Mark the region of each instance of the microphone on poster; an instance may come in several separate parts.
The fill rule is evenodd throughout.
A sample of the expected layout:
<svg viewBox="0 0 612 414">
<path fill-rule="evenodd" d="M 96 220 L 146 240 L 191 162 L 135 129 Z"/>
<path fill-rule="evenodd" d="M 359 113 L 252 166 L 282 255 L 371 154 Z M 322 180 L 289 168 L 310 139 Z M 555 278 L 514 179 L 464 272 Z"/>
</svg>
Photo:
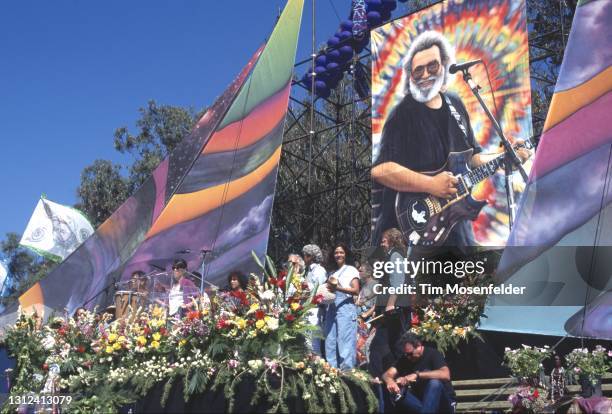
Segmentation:
<svg viewBox="0 0 612 414">
<path fill-rule="evenodd" d="M 469 69 L 470 67 L 483 62 L 481 59 L 475 59 L 477 60 L 473 60 L 462 63 L 459 63 L 451 64 L 449 68 L 449 74 L 453 74 L 459 71 L 463 71 Z"/>
</svg>

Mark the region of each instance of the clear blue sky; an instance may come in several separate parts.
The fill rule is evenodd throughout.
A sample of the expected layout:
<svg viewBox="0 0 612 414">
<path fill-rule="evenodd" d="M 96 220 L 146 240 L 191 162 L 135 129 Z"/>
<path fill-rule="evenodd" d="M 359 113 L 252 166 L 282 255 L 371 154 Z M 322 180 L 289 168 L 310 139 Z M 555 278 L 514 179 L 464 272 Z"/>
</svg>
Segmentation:
<svg viewBox="0 0 612 414">
<path fill-rule="evenodd" d="M 0 176 L 2 185 L 0 239 L 9 231 L 22 233 L 41 193 L 56 202 L 72 205 L 76 202 L 76 191 L 82 169 L 97 159 L 123 160 L 113 148 L 113 131 L 125 125 L 133 130 L 138 111 L 150 99 L 165 104 L 203 108 L 221 93 L 271 31 L 279 9 L 285 5 L 285 0 L 255 0 L 101 1 L 54 0 L 50 1 L 13 0 L 0 2 Z M 351 0 L 316 0 L 317 43 L 322 43 L 336 31 L 340 19 L 348 16 Z M 311 45 L 312 2 L 306 0 L 297 59 L 309 57 Z"/>
</svg>

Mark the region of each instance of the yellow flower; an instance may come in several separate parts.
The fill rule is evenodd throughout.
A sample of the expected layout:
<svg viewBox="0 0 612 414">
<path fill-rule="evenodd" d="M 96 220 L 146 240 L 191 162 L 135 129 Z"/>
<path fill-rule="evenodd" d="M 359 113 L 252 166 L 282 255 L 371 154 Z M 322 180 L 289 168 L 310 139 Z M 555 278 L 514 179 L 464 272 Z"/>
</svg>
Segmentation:
<svg viewBox="0 0 612 414">
<path fill-rule="evenodd" d="M 245 329 L 247 324 L 246 320 L 243 318 L 237 318 L 236 321 L 236 325 L 238 329 Z"/>
<path fill-rule="evenodd" d="M 154 340 L 154 341 L 151 342 L 150 346 L 155 349 L 159 348 L 160 344 L 159 342 Z"/>
<path fill-rule="evenodd" d="M 156 318 L 160 318 L 164 315 L 164 311 L 165 312 L 163 308 L 158 306 L 155 306 L 152 311 L 152 316 Z"/>
<path fill-rule="evenodd" d="M 119 343 L 123 343 L 128 339 L 124 336 L 122 335 L 118 337 L 117 340 Z"/>
<path fill-rule="evenodd" d="M 117 340 L 118 336 L 116 335 L 118 334 L 112 333 L 110 334 L 109 334 L 108 338 L 108 342 L 111 343 Z"/>
<path fill-rule="evenodd" d="M 184 346 L 187 342 L 187 340 L 183 338 L 183 340 L 182 338 L 179 342 L 179 346 Z"/>
<path fill-rule="evenodd" d="M 113 348 L 112 346 L 108 346 L 105 348 L 105 352 L 109 354 L 113 353 Z"/>
<path fill-rule="evenodd" d="M 120 350 L 121 348 L 121 344 L 117 342 L 116 341 L 113 345 L 113 349 L 116 350 Z"/>
<path fill-rule="evenodd" d="M 153 328 L 157 328 L 163 325 L 165 323 L 162 320 L 158 319 L 152 319 L 150 323 Z"/>
<path fill-rule="evenodd" d="M 255 324 L 257 329 L 261 329 L 265 327 L 266 326 L 266 322 L 263 320 L 257 320 Z"/>
<path fill-rule="evenodd" d="M 295 302 L 293 302 L 290 306 L 293 311 L 297 311 L 300 306 L 300 304 Z"/>
<path fill-rule="evenodd" d="M 141 346 L 142 346 L 146 345 L 147 341 L 146 337 L 142 336 L 139 336 L 137 339 L 137 343 Z"/>
<path fill-rule="evenodd" d="M 161 334 L 157 332 L 153 334 L 152 337 L 155 341 L 160 341 L 161 337 Z"/>
<path fill-rule="evenodd" d="M 254 312 L 260 309 L 259 303 L 252 303 L 250 307 L 248 312 L 249 314 Z"/>
</svg>

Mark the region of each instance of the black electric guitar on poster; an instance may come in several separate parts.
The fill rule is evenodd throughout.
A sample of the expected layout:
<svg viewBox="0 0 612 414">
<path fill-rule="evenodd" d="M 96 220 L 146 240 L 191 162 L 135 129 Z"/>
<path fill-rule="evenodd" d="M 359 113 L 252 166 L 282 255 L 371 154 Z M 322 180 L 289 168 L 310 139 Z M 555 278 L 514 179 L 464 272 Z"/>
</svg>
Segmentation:
<svg viewBox="0 0 612 414">
<path fill-rule="evenodd" d="M 504 166 L 504 153 L 492 160 L 472 170 L 468 166 L 473 154 L 473 148 L 465 151 L 450 153 L 444 166 L 438 170 L 430 172 L 422 172 L 422 174 L 433 176 L 445 171 L 451 172 L 458 180 L 456 187 L 457 191 L 453 198 L 447 199 L 437 197 L 427 193 L 398 192 L 396 196 L 395 211 L 400 229 L 411 245 L 420 246 L 438 246 L 444 243 L 453 227 L 459 222 L 465 220 L 475 220 L 481 210 L 488 202 L 474 199 L 471 195 L 471 191 L 477 184 L 495 173 L 497 169 Z M 527 142 L 514 146 L 514 148 L 524 147 L 532 148 L 531 143 Z"/>
</svg>

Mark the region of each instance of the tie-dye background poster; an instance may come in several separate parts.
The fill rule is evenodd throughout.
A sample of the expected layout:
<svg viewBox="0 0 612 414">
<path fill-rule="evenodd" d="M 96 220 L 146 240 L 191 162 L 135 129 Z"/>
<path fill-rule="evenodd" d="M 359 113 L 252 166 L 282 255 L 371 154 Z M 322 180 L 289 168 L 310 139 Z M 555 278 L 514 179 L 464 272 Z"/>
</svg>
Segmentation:
<svg viewBox="0 0 612 414">
<path fill-rule="evenodd" d="M 450 0 L 435 5 L 391 22 L 372 31 L 371 36 L 372 64 L 372 153 L 374 162 L 380 153 L 381 134 L 387 117 L 404 96 L 405 77 L 403 68 L 404 58 L 413 40 L 423 31 L 434 30 L 443 34 L 454 50 L 455 61 L 459 63 L 479 59 L 485 62 L 489 77 L 483 64 L 474 65 L 470 69 L 473 79 L 482 88 L 480 92 L 485 102 L 501 125 L 505 135 L 510 139 L 526 139 L 532 137 L 531 102 L 526 5 L 524 0 Z M 476 242 L 481 245 L 492 246 L 504 246 L 509 235 L 507 201 L 503 173 L 499 172 L 482 182 L 471 192 L 475 198 L 488 201 L 476 220 L 472 222 Z M 447 90 L 458 95 L 466 107 L 475 137 L 485 153 L 498 151 L 500 140 L 487 116 L 460 74 L 450 75 Z M 513 185 L 517 201 L 524 186 L 521 177 L 515 173 Z M 373 220 L 377 210 L 377 200 L 373 199 Z M 524 165 L 529 173 L 529 161 Z"/>
</svg>

